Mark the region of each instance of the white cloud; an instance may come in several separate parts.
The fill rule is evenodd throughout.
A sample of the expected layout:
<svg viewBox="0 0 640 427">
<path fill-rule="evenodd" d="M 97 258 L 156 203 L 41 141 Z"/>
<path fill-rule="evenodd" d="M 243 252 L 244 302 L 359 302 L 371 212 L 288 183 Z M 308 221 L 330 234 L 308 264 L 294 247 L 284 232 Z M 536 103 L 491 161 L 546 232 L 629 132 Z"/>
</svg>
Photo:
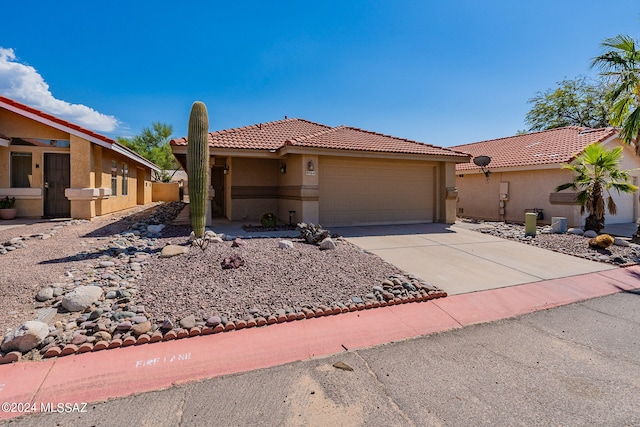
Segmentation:
<svg viewBox="0 0 640 427">
<path fill-rule="evenodd" d="M 17 62 L 13 49 L 0 47 L 0 94 L 74 123 L 98 132 L 113 132 L 119 125 L 119 121 L 113 116 L 102 114 L 89 107 L 79 104 L 72 104 L 55 98 L 49 90 L 49 86 L 34 67 Z"/>
</svg>

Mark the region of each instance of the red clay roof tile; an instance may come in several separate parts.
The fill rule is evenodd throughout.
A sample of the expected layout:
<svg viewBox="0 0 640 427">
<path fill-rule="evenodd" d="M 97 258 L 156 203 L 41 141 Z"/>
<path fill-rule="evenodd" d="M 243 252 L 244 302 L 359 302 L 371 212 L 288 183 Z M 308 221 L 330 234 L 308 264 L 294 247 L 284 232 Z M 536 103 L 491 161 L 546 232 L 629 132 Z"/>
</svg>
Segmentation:
<svg viewBox="0 0 640 427">
<path fill-rule="evenodd" d="M 437 155 L 468 158 L 467 154 L 418 142 L 345 126 L 332 127 L 296 118 L 282 120 L 238 128 L 218 131 L 209 133 L 209 144 L 211 148 L 248 149 L 263 149 L 276 150 L 286 146 L 312 147 L 317 148 L 396 153 Z M 171 145 L 180 146 L 187 146 L 187 138 L 183 137 L 171 140 Z"/>
<path fill-rule="evenodd" d="M 468 153 L 473 157 L 484 155 L 491 157 L 490 169 L 496 168 L 568 163 L 588 145 L 593 142 L 603 142 L 616 134 L 617 130 L 613 128 L 590 129 L 582 127 L 571 126 L 538 132 L 456 146 L 450 147 L 451 149 Z M 480 168 L 473 163 L 456 164 L 456 171 L 476 170 Z"/>
</svg>

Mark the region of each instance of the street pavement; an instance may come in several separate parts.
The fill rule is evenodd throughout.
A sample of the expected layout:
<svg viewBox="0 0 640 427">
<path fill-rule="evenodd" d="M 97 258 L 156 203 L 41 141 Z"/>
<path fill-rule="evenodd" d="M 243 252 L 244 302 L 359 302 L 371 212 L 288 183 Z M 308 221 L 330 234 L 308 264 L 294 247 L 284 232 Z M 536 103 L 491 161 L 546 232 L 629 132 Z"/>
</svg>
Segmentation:
<svg viewBox="0 0 640 427">
<path fill-rule="evenodd" d="M 634 290 L 502 320 L 479 324 L 354 351 L 345 351 L 329 356 L 195 382 L 175 385 L 167 389 L 87 405 L 85 413 L 67 412 L 31 415 L 6 421 L 9 426 L 102 426 L 125 425 L 156 426 L 456 426 L 640 426 L 640 291 Z M 334 367 L 335 362 L 342 362 L 354 370 L 350 371 Z"/>
</svg>

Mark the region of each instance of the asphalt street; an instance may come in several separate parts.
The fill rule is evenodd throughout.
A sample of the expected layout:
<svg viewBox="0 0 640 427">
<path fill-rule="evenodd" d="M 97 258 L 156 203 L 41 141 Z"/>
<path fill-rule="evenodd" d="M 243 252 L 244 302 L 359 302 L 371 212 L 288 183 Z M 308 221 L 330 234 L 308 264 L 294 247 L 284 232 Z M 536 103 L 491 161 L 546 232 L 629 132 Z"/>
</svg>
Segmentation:
<svg viewBox="0 0 640 427">
<path fill-rule="evenodd" d="M 640 426 L 640 291 L 626 292 L 495 322 L 481 324 L 356 351 L 192 383 L 175 385 L 171 388 L 88 405 L 84 413 L 68 412 L 29 415 L 6 421 L 7 426 L 102 426 L 125 425 L 154 426 L 450 426 Z M 354 370 L 350 371 L 333 367 L 335 362 L 342 362 Z"/>
</svg>

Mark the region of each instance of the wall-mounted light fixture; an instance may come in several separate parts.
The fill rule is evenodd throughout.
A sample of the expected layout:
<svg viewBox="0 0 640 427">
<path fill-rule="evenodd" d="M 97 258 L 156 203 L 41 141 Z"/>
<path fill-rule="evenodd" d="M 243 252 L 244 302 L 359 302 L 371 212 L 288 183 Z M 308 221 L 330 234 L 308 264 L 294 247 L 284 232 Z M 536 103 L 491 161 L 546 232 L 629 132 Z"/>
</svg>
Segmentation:
<svg viewBox="0 0 640 427">
<path fill-rule="evenodd" d="M 225 164 L 223 172 L 225 175 L 228 174 L 229 170 L 229 166 Z"/>
<path fill-rule="evenodd" d="M 280 172 L 283 174 L 286 174 L 286 163 L 282 163 L 280 168 Z"/>
<path fill-rule="evenodd" d="M 310 171 L 314 171 L 314 165 L 312 161 L 310 160 L 307 165 L 307 170 Z"/>
</svg>

